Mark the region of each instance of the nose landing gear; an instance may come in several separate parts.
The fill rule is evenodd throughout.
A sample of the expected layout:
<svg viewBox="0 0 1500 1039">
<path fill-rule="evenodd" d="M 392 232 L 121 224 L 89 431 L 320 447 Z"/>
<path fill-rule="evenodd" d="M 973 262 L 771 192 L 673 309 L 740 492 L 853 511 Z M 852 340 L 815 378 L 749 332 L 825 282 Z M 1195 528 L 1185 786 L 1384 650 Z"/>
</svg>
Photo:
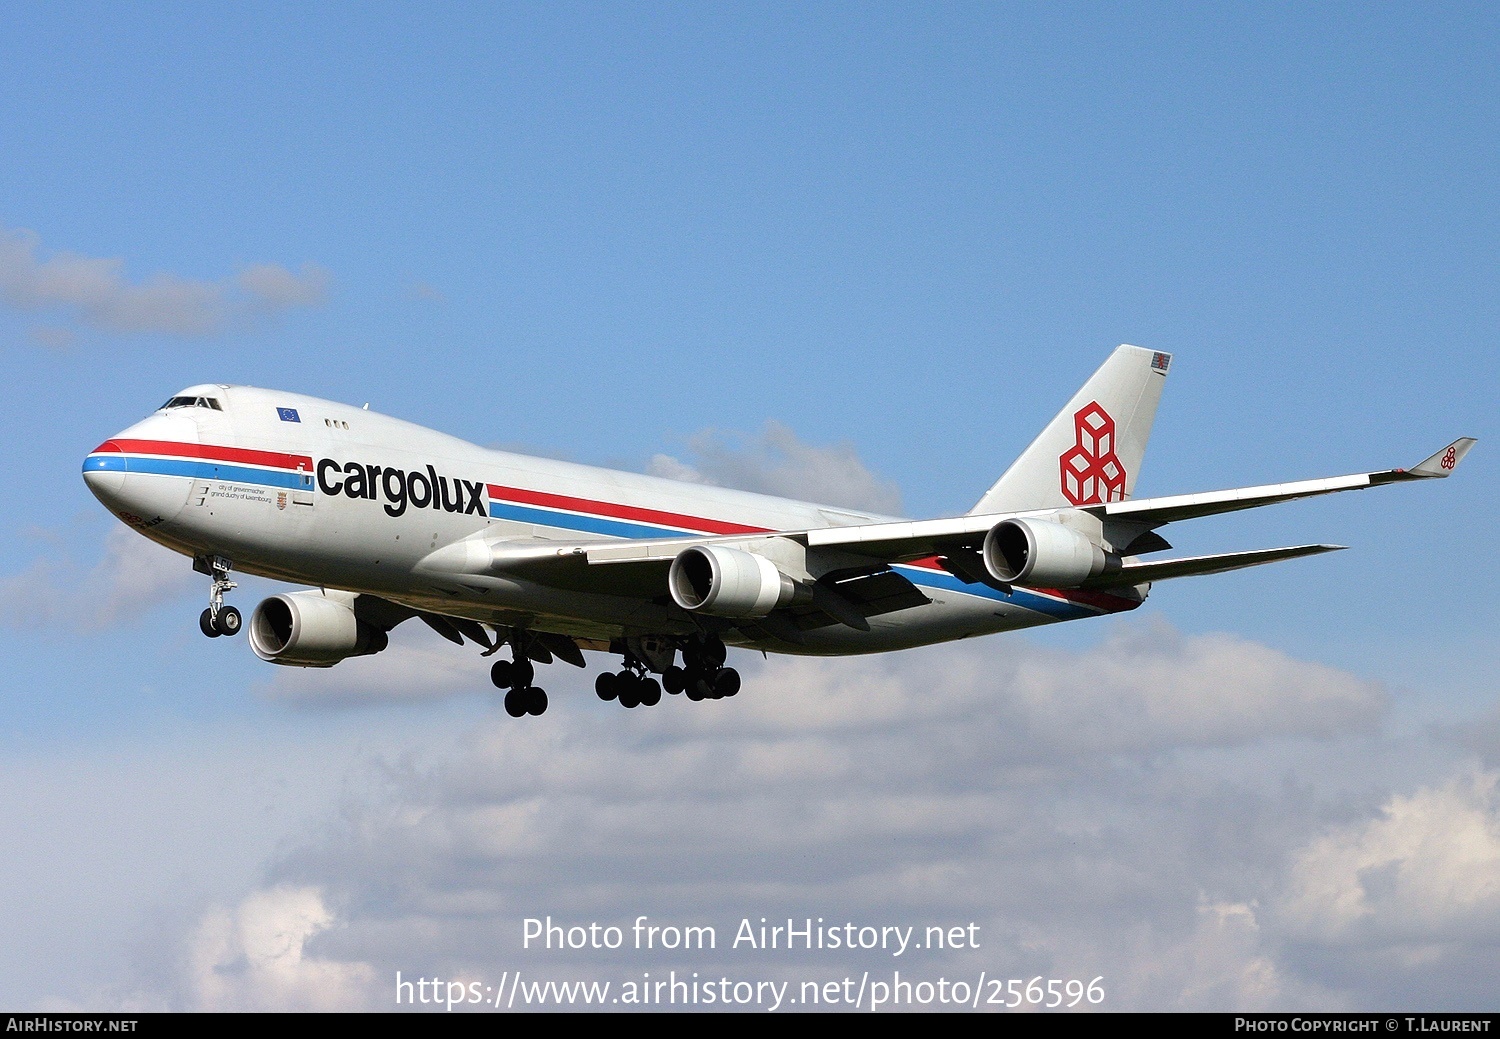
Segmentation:
<svg viewBox="0 0 1500 1039">
<path fill-rule="evenodd" d="M 200 630 L 207 637 L 235 636 L 242 627 L 241 613 L 234 607 L 225 605 L 223 599 L 225 593 L 238 586 L 227 578 L 232 565 L 229 559 L 219 556 L 198 558 L 194 560 L 194 569 L 213 577 L 209 605 L 200 616 Z"/>
</svg>

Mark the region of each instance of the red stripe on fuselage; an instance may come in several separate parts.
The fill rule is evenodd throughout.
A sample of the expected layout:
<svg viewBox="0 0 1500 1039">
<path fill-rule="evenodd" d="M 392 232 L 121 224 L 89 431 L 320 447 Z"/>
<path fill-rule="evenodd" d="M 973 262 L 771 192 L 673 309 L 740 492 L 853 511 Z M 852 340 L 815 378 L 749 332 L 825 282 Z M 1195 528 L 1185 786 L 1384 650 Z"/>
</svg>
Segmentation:
<svg viewBox="0 0 1500 1039">
<path fill-rule="evenodd" d="M 1142 605 L 1143 601 L 1101 592 L 1071 589 L 1034 588 L 1033 591 L 1062 598 L 1068 601 L 1110 612 L 1122 612 L 1135 609 Z"/>
<path fill-rule="evenodd" d="M 597 515 L 613 518 L 680 528 L 696 532 L 719 534 L 747 534 L 766 533 L 771 529 L 728 522 L 713 519 L 530 490 L 490 484 L 488 490 L 491 500 L 500 500 Z"/>
<path fill-rule="evenodd" d="M 232 462 L 293 470 L 302 469 L 311 473 L 313 466 L 311 457 L 277 452 L 235 448 L 224 446 L 161 441 L 131 440 L 107 440 L 92 453 L 114 452 L 160 456 L 189 457 L 217 461 Z"/>
</svg>

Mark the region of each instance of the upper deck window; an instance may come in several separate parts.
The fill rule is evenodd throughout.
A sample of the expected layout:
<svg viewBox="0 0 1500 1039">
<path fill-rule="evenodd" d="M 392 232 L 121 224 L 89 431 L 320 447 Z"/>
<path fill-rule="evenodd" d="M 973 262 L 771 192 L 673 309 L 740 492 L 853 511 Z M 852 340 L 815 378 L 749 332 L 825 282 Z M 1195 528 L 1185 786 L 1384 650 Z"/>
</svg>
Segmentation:
<svg viewBox="0 0 1500 1039">
<path fill-rule="evenodd" d="M 223 411 L 217 398 L 185 396 L 173 396 L 159 410 L 168 410 L 187 407 L 201 407 L 219 411 Z"/>
</svg>

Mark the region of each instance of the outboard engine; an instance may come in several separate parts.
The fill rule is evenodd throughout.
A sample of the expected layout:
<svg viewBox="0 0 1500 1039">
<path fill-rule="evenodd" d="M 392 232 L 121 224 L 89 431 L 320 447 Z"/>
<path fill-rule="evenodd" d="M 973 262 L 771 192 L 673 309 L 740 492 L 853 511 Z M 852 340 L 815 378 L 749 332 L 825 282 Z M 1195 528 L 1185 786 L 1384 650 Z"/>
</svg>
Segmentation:
<svg viewBox="0 0 1500 1039">
<path fill-rule="evenodd" d="M 1002 521 L 989 531 L 984 540 L 982 554 L 986 568 L 992 577 L 1005 584 L 1065 588 L 1077 588 L 1090 578 L 1120 568 L 1120 556 L 1108 552 L 1083 535 L 1062 524 L 1041 520 L 1016 518 Z"/>
</svg>

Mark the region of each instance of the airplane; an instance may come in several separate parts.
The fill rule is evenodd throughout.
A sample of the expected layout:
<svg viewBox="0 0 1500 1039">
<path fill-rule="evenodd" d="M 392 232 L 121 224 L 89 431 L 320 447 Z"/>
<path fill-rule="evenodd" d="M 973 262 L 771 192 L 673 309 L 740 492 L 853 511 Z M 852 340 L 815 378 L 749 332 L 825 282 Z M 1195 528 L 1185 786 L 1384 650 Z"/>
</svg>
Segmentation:
<svg viewBox="0 0 1500 1039">
<path fill-rule="evenodd" d="M 251 614 L 248 639 L 257 657 L 275 664 L 319 668 L 386 649 L 391 628 L 415 617 L 449 640 L 511 655 L 493 662 L 490 675 L 511 717 L 543 714 L 548 696 L 535 683 L 535 665 L 559 660 L 586 668 L 583 650 L 619 655 L 622 667 L 596 676 L 596 694 L 628 708 L 657 705 L 664 691 L 698 701 L 735 696 L 742 680 L 727 662 L 727 647 L 793 654 L 838 655 L 883 652 L 1136 609 L 1157 581 L 1227 571 L 1338 550 L 1343 546 L 1315 544 L 1169 559 L 1147 559 L 1171 548 L 1158 529 L 1175 522 L 1334 492 L 1449 476 L 1476 441 L 1465 436 L 1413 467 L 1214 492 L 1139 499 L 1132 496 L 1172 356 L 1122 344 L 964 516 L 913 520 L 492 450 L 364 409 L 282 391 L 218 384 L 192 385 L 88 454 L 82 470 L 88 488 L 115 516 L 150 539 L 188 557 L 212 583 L 199 628 L 209 637 L 234 636 L 243 625 L 239 611 L 223 602 L 236 571 L 313 587 L 266 597 Z"/>
</svg>

